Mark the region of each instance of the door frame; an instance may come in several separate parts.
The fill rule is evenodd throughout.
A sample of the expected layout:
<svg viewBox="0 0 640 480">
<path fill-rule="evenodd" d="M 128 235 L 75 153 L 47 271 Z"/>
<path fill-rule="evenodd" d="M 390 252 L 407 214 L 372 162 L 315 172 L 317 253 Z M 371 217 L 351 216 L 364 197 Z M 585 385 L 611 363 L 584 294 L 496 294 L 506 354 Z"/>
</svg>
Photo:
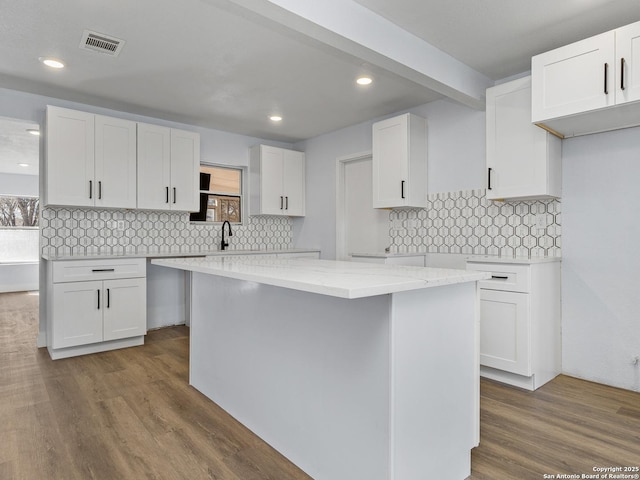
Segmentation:
<svg viewBox="0 0 640 480">
<path fill-rule="evenodd" d="M 335 227 L 336 237 L 335 249 L 336 255 L 336 260 L 347 260 L 347 238 L 345 224 L 346 213 L 345 212 L 346 207 L 345 196 L 345 180 L 346 166 L 348 163 L 365 160 L 372 157 L 372 151 L 370 150 L 336 158 L 336 223 Z"/>
</svg>

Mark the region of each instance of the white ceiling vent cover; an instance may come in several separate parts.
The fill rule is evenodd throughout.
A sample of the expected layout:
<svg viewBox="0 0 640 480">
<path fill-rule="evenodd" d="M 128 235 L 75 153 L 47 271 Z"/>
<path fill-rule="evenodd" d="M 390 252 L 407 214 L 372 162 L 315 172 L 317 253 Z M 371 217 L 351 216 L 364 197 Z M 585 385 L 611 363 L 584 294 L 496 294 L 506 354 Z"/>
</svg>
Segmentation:
<svg viewBox="0 0 640 480">
<path fill-rule="evenodd" d="M 124 40 L 108 36 L 100 33 L 87 30 L 84 30 L 80 45 L 80 49 L 95 51 L 107 54 L 111 56 L 118 56 L 125 43 Z"/>
</svg>

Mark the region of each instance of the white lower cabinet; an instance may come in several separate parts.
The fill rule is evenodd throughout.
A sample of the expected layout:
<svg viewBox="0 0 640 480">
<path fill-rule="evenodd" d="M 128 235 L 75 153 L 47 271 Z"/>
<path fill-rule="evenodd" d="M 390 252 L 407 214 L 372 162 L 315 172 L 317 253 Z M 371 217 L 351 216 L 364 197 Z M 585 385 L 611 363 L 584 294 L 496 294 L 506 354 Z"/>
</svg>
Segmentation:
<svg viewBox="0 0 640 480">
<path fill-rule="evenodd" d="M 491 272 L 492 278 L 479 282 L 480 292 L 480 374 L 485 377 L 530 390 L 534 390 L 561 373 L 560 302 L 560 261 L 550 261 L 525 263 L 476 261 L 468 260 L 467 269 Z"/>
<path fill-rule="evenodd" d="M 48 349 L 52 358 L 56 359 L 143 344 L 146 331 L 146 266 L 145 259 L 130 259 L 88 260 L 71 260 L 48 262 L 49 290 L 47 316 L 47 327 Z"/>
</svg>

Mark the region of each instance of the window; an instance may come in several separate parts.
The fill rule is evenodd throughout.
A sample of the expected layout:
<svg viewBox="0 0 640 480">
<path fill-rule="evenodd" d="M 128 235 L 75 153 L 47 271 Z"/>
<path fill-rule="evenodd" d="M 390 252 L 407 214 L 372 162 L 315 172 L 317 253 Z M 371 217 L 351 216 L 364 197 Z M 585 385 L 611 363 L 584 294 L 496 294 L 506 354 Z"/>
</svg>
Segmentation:
<svg viewBox="0 0 640 480">
<path fill-rule="evenodd" d="M 200 222 L 222 222 L 226 220 L 232 223 L 241 223 L 243 219 L 243 184 L 244 180 L 243 169 L 238 167 L 218 166 L 202 164 L 200 168 L 200 212 L 190 214 L 190 220 Z"/>
<path fill-rule="evenodd" d="M 39 201 L 38 197 L 28 197 L 0 196 L 0 227 L 38 227 Z"/>
</svg>

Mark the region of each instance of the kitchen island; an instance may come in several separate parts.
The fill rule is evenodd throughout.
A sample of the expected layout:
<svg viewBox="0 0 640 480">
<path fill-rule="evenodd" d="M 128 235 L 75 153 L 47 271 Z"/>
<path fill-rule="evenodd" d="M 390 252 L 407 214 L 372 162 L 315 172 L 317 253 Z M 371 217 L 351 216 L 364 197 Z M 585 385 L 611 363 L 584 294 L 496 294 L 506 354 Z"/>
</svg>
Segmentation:
<svg viewBox="0 0 640 480">
<path fill-rule="evenodd" d="M 479 440 L 478 317 L 477 280 L 488 278 L 489 273 L 468 271 L 303 259 L 219 258 L 156 259 L 153 264 L 192 272 L 192 317 L 190 340 L 190 383 L 316 480 L 411 480 L 433 478 L 462 480 L 470 474 L 470 451 Z"/>
</svg>

